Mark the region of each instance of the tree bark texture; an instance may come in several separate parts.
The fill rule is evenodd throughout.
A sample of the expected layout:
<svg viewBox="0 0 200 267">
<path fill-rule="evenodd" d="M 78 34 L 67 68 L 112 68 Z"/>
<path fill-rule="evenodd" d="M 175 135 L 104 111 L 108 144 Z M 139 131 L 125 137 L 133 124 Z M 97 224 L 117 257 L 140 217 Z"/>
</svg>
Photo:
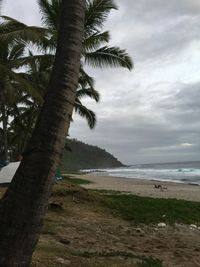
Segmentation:
<svg viewBox="0 0 200 267">
<path fill-rule="evenodd" d="M 85 4 L 85 0 L 63 0 L 57 50 L 52 75 L 48 86 L 44 104 L 35 127 L 33 134 L 24 154 L 23 159 L 7 191 L 0 202 L 0 267 L 26 267 L 30 266 L 32 254 L 39 238 L 45 213 L 47 208 L 49 195 L 51 191 L 52 183 L 56 168 L 63 150 L 72 114 L 78 79 L 83 30 L 84 28 Z"/>
<path fill-rule="evenodd" d="M 5 95 L 4 88 L 1 83 L 0 86 L 0 111 L 2 118 L 2 127 L 3 125 L 2 132 L 2 138 L 3 150 L 2 159 L 6 161 L 8 160 L 8 129 L 7 131 L 8 123 L 8 118 L 6 108 L 5 102 L 6 100 Z"/>
<path fill-rule="evenodd" d="M 3 160 L 8 161 L 8 128 L 7 130 L 8 126 L 8 119 L 5 105 L 5 101 L 2 105 L 1 111 L 2 113 L 2 117 L 3 133 L 3 152 L 4 150 L 3 155 Z"/>
</svg>

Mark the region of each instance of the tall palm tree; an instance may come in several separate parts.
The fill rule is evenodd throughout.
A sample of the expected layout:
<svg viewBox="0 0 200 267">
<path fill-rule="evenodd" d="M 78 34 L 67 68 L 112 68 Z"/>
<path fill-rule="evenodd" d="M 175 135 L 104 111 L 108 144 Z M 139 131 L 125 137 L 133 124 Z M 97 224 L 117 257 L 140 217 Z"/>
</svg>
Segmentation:
<svg viewBox="0 0 200 267">
<path fill-rule="evenodd" d="M 38 106 L 38 101 L 35 101 L 35 99 L 30 97 L 30 96 L 25 95 L 23 96 L 19 95 L 19 98 L 16 104 L 10 109 L 10 113 L 12 120 L 10 123 L 9 128 L 9 141 L 10 159 L 16 161 L 14 160 L 19 160 L 19 159 L 25 150 L 27 144 L 31 136 L 33 129 L 34 129 L 39 110 L 40 110 L 40 106 Z"/>
<path fill-rule="evenodd" d="M 3 160 L 7 161 L 8 159 L 8 130 L 10 106 L 12 105 L 15 100 L 16 93 L 15 92 L 15 88 L 16 80 L 12 79 L 18 77 L 11 69 L 15 67 L 15 63 L 16 59 L 22 55 L 24 51 L 24 46 L 22 45 L 15 45 L 11 48 L 11 52 L 10 49 L 9 45 L 5 42 L 0 42 L 0 89 L 1 87 L 0 94 L 0 122 L 2 122 L 2 132 L 1 130 L 2 135 L 1 142 L 2 148 L 2 152 L 1 156 Z"/>
<path fill-rule="evenodd" d="M 68 132 L 75 100 L 78 83 L 79 70 L 85 10 L 85 0 L 66 0 L 62 1 L 60 28 L 58 38 L 58 43 L 54 66 L 46 94 L 44 103 L 33 134 L 29 144 L 25 152 L 24 157 L 7 191 L 0 202 L 0 266 L 12 267 L 16 266 L 25 267 L 29 267 L 32 254 L 40 234 L 43 218 L 47 207 L 48 199 L 51 190 L 53 177 L 65 144 L 65 138 Z"/>
<path fill-rule="evenodd" d="M 12 154 L 12 158 L 15 159 L 21 155 L 22 155 L 30 138 L 43 103 L 40 98 L 34 97 L 33 95 L 27 94 L 22 95 L 18 102 L 19 103 L 23 103 L 23 106 L 18 104 L 13 107 L 13 111 L 11 115 L 12 115 L 13 119 L 11 125 L 11 135 L 10 142 Z M 45 87 L 47 86 L 52 68 L 52 57 L 34 57 L 30 51 L 29 54 L 30 59 L 27 65 L 29 70 L 25 73 L 22 73 L 24 79 L 37 86 L 37 90 L 40 95 L 44 98 L 45 92 Z"/>
<path fill-rule="evenodd" d="M 81 59 L 82 65 L 89 64 L 96 67 L 122 67 L 132 69 L 133 65 L 131 58 L 128 55 L 125 50 L 121 49 L 117 47 L 111 47 L 106 45 L 110 40 L 110 35 L 108 31 L 101 31 L 109 14 L 112 10 L 117 8 L 113 0 L 86 0 L 86 13 L 85 26 L 83 40 L 83 44 L 82 57 Z M 49 38 L 43 44 L 44 48 L 48 50 L 55 50 L 56 46 L 57 34 L 57 30 L 59 26 L 60 8 L 62 0 L 39 0 L 38 2 L 41 14 L 42 14 L 42 20 L 44 27 L 49 34 Z"/>
<path fill-rule="evenodd" d="M 19 95 L 23 95 L 25 91 L 31 94 L 37 94 L 32 84 L 23 78 L 22 74 L 15 71 L 22 65 L 21 60 L 23 58 L 25 47 L 24 43 L 20 43 L 13 41 L 8 42 L 0 40 L 0 89 L 1 87 L 0 94 L 0 122 L 2 122 L 2 139 L 3 153 L 2 157 L 6 162 L 8 159 L 8 146 L 9 148 L 8 139 L 8 127 L 10 119 L 11 111 L 13 105 L 15 105 Z M 41 98 L 38 93 L 37 96 Z"/>
<path fill-rule="evenodd" d="M 77 88 L 76 97 L 74 107 L 74 111 L 86 119 L 90 128 L 94 128 L 96 123 L 96 116 L 94 112 L 83 105 L 82 98 L 86 96 L 91 98 L 98 102 L 99 100 L 99 94 L 94 87 L 94 81 L 84 70 L 84 65 L 89 63 L 94 66 L 103 67 L 114 67 L 119 66 L 131 69 L 133 64 L 126 52 L 116 47 L 105 46 L 109 41 L 110 37 L 108 32 L 102 32 L 102 28 L 109 13 L 113 9 L 118 9 L 114 3 L 113 0 L 86 0 L 86 12 L 85 29 L 83 39 L 83 45 L 80 70 L 79 73 L 79 84 Z M 56 46 L 57 35 L 59 24 L 60 10 L 61 0 L 39 0 L 39 4 L 42 15 L 43 23 L 45 27 L 40 27 L 28 26 L 14 19 L 4 16 L 2 17 L 3 21 L 0 26 L 0 32 L 1 38 L 7 42 L 14 40 L 20 43 L 22 39 L 24 43 L 31 42 L 38 45 L 42 49 L 49 52 L 54 53 Z M 44 94 L 44 89 L 46 86 L 44 82 L 41 83 L 40 74 L 40 64 L 45 65 L 48 70 L 46 77 L 46 81 L 47 83 L 52 67 L 52 60 L 54 56 L 49 54 L 41 55 L 35 55 L 29 54 L 29 55 L 21 59 L 21 65 L 26 64 L 29 69 L 29 73 L 25 77 L 35 82 L 38 86 L 40 93 Z M 40 107 L 42 105 L 36 105 L 34 100 L 32 108 L 29 106 L 32 113 L 29 111 L 23 113 L 30 116 L 29 118 L 27 127 L 20 127 L 22 136 L 30 137 L 34 124 L 33 122 L 31 127 L 29 127 L 31 125 L 30 121 L 35 121 L 39 113 Z M 19 137 L 18 133 L 17 134 L 12 135 L 12 140 L 18 140 L 14 137 Z M 22 138 L 24 144 L 27 144 L 27 138 Z M 20 142 L 21 144 L 17 147 L 26 147 Z M 35 111 L 38 107 L 38 112 Z M 15 122 L 20 120 L 14 120 Z"/>
<path fill-rule="evenodd" d="M 110 12 L 110 11 L 117 8 L 113 0 L 86 0 L 86 15 L 84 35 L 82 40 L 83 44 L 79 82 L 79 86 L 77 89 L 77 96 L 74 109 L 77 113 L 86 119 L 90 128 L 94 128 L 96 121 L 95 113 L 90 110 L 85 106 L 83 104 L 79 96 L 82 98 L 86 96 L 91 98 L 98 102 L 99 100 L 99 93 L 97 98 L 97 92 L 94 88 L 94 81 L 84 70 L 85 63 L 97 67 L 122 67 L 130 70 L 133 66 L 132 60 L 128 55 L 125 50 L 115 47 L 109 46 L 110 36 L 108 31 L 101 31 Z M 25 40 L 30 40 L 37 43 L 41 51 L 41 49 L 47 53 L 54 53 L 56 49 L 57 38 L 59 23 L 61 0 L 39 0 L 38 2 L 44 27 L 30 27 L 30 33 L 28 26 L 20 22 L 6 16 L 2 17 L 5 20 L 0 29 L 0 35 L 4 38 L 9 38 L 13 35 L 17 38 Z M 78 92 L 81 87 L 81 92 Z"/>
<path fill-rule="evenodd" d="M 122 67 L 131 70 L 133 66 L 132 60 L 128 55 L 125 50 L 115 47 L 109 46 L 110 36 L 108 31 L 101 31 L 111 10 L 118 9 L 113 0 L 86 0 L 86 14 L 83 41 L 83 47 L 82 51 L 80 72 L 79 85 L 77 89 L 77 94 L 74 109 L 77 113 L 86 119 L 90 128 L 94 128 L 96 121 L 96 117 L 95 113 L 82 104 L 81 98 L 86 96 L 91 98 L 98 102 L 99 100 L 99 93 L 94 88 L 94 81 L 84 70 L 84 66 L 88 64 L 94 67 L 106 68 L 109 67 Z M 57 32 L 59 25 L 60 10 L 61 0 L 39 0 L 38 2 L 41 14 L 42 14 L 42 20 L 44 27 L 49 34 L 49 38 L 44 40 L 41 44 L 45 50 L 53 52 L 56 48 Z"/>
</svg>

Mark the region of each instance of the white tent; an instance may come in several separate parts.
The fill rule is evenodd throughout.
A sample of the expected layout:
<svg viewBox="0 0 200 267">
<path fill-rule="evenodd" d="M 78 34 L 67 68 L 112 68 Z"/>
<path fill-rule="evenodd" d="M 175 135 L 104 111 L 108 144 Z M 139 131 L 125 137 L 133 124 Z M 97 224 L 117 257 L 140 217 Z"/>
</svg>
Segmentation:
<svg viewBox="0 0 200 267">
<path fill-rule="evenodd" d="M 0 183 L 10 183 L 20 163 L 21 162 L 13 162 L 4 167 L 0 170 Z"/>
</svg>

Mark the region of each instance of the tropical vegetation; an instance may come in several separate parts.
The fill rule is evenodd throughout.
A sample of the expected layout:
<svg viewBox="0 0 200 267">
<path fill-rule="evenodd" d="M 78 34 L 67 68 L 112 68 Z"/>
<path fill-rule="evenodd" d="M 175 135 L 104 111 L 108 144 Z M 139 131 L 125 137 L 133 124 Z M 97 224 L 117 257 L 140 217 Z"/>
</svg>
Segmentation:
<svg viewBox="0 0 200 267">
<path fill-rule="evenodd" d="M 124 165 L 116 158 L 105 150 L 100 148 L 97 146 L 89 145 L 75 139 L 67 139 L 68 148 L 70 148 L 64 151 L 60 167 L 62 171 L 72 171 L 84 169 L 91 169 L 110 168 L 123 167 Z"/>
<path fill-rule="evenodd" d="M 1 113 L 0 120 L 2 123 L 0 130 L 1 139 L 0 144 L 0 158 L 5 160 L 12 159 L 17 159 L 24 151 L 33 130 L 45 96 L 50 75 L 52 71 L 53 61 L 55 56 L 61 10 L 61 0 L 39 0 L 38 3 L 41 15 L 42 27 L 34 26 L 29 26 L 15 19 L 3 15 L 0 27 L 1 45 L 7 44 L 8 54 L 13 45 L 18 47 L 12 47 L 16 50 L 16 55 L 13 55 L 14 51 L 10 55 L 15 58 L 6 59 L 14 62 L 9 62 L 9 71 L 13 72 L 12 79 L 8 78 L 10 84 L 2 84 L 6 80 L 1 78 L 1 88 L 6 88 L 1 91 Z M 83 47 L 81 57 L 81 62 L 79 70 L 79 82 L 76 91 L 76 96 L 74 106 L 74 112 L 86 119 L 88 124 L 92 130 L 95 126 L 96 122 L 96 117 L 95 113 L 82 103 L 82 98 L 87 97 L 99 102 L 100 98 L 99 92 L 95 89 L 94 80 L 85 70 L 86 65 L 103 68 L 112 67 L 122 67 L 131 70 L 133 66 L 132 60 L 124 50 L 117 47 L 109 46 L 110 36 L 109 31 L 103 31 L 104 24 L 111 10 L 118 9 L 113 0 L 88 0 L 86 3 L 85 27 L 82 42 Z M 12 90 L 12 100 L 10 103 L 4 95 L 6 91 L 11 94 L 10 86 L 18 86 L 18 97 L 15 96 L 17 90 Z M 4 76 L 4 73 L 8 71 L 5 68 L 4 60 L 2 57 L 0 69 L 0 76 Z M 9 104 L 8 111 L 5 115 L 3 101 Z"/>
</svg>

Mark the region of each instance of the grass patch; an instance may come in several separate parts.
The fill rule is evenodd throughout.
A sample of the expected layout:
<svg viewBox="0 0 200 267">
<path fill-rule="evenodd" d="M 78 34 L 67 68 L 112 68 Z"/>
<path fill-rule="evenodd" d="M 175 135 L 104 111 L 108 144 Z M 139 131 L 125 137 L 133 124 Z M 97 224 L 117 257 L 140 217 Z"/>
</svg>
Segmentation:
<svg viewBox="0 0 200 267">
<path fill-rule="evenodd" d="M 105 205 L 106 205 L 117 214 L 121 216 L 124 219 L 131 221 L 136 224 L 142 223 L 147 224 L 163 222 L 170 224 L 179 223 L 192 224 L 200 225 L 200 202 L 192 202 L 183 200 L 169 199 L 160 199 L 147 197 L 143 197 L 131 195 L 105 195 Z"/>
<path fill-rule="evenodd" d="M 80 185 L 93 183 L 90 181 L 85 179 L 75 178 L 72 177 L 68 175 L 63 175 L 63 181 L 76 185 Z"/>
<path fill-rule="evenodd" d="M 138 262 L 137 265 L 139 267 L 163 267 L 162 261 L 158 259 L 156 259 L 152 257 L 147 257 L 143 259 L 142 262 Z"/>
<path fill-rule="evenodd" d="M 98 189 L 89 189 L 89 191 L 95 192 L 95 193 L 103 195 L 122 195 L 125 193 L 122 191 L 112 190 Z M 128 194 L 130 193 L 125 192 Z"/>
<path fill-rule="evenodd" d="M 69 174 L 74 175 L 82 175 L 86 174 L 86 173 L 79 170 L 62 170 L 61 168 L 61 171 L 62 175 L 66 176 L 64 175 L 71 175 Z"/>
<path fill-rule="evenodd" d="M 122 251 L 93 251 L 95 252 L 89 251 L 82 251 L 84 252 L 79 252 L 74 254 L 74 255 L 78 255 L 79 256 L 88 258 L 95 257 L 102 257 L 106 258 L 113 257 L 118 257 L 131 258 L 135 258 L 140 259 L 141 257 L 134 254 L 130 252 Z"/>
<path fill-rule="evenodd" d="M 83 257 L 88 258 L 104 258 L 117 257 L 121 257 L 125 259 L 130 258 L 136 259 L 140 261 L 137 262 L 137 266 L 140 267 L 163 267 L 162 262 L 162 260 L 160 260 L 151 256 L 149 257 L 140 256 L 130 252 L 122 251 L 97 251 L 93 252 L 89 251 L 82 251 L 84 252 L 75 253 L 74 255 Z"/>
</svg>

